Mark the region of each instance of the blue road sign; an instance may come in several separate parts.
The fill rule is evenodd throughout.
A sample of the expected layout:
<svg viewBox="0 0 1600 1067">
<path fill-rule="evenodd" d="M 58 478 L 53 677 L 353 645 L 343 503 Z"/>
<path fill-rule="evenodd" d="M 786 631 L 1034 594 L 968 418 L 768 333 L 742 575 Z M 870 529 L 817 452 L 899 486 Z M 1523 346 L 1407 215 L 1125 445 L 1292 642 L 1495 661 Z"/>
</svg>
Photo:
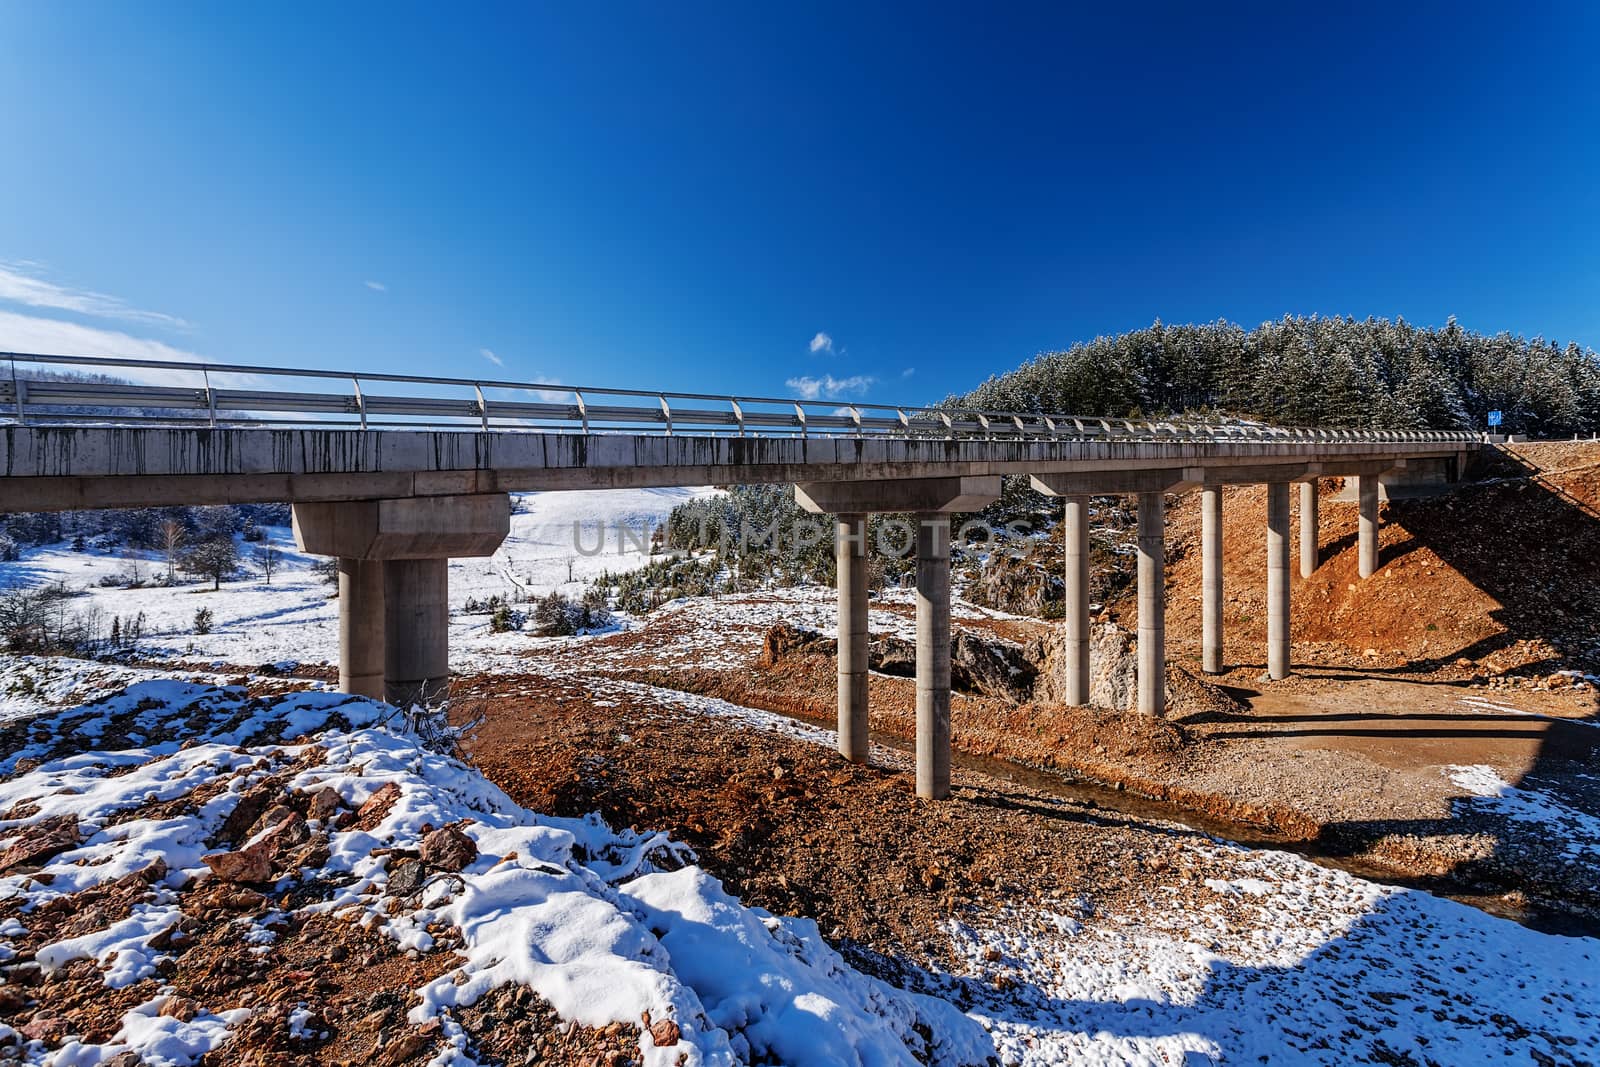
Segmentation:
<svg viewBox="0 0 1600 1067">
<path fill-rule="evenodd" d="M 1490 427 L 1497 427 L 1501 425 L 1502 421 L 1502 412 L 1499 410 L 1492 410 L 1487 413 L 1487 422 Z"/>
</svg>

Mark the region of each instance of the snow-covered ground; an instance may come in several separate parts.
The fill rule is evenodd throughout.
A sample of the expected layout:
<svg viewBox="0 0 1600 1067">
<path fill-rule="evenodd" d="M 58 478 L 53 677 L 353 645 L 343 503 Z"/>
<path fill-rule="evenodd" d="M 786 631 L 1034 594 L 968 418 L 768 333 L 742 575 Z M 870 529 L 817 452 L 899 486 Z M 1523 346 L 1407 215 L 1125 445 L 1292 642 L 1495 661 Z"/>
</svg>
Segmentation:
<svg viewBox="0 0 1600 1067">
<path fill-rule="evenodd" d="M 356 879 L 329 907 L 360 913 L 405 944 L 427 947 L 429 921 L 459 931 L 468 962 L 423 989 L 415 1017 L 450 1024 L 450 1010 L 502 980 L 531 985 L 579 1021 L 638 1020 L 641 1010 L 682 1023 L 692 1062 L 735 1062 L 763 1051 L 774 1063 L 907 1062 L 911 1052 L 958 1064 L 981 1048 L 1012 1064 L 1393 1063 L 1592 1063 L 1600 1061 L 1600 941 L 1541 934 L 1430 895 L 1387 888 L 1286 855 L 1183 839 L 1189 860 L 1151 882 L 1141 909 L 1101 912 L 1090 902 L 1040 902 L 950 923 L 947 933 L 966 967 L 925 978 L 941 1001 L 902 992 L 850 970 L 806 922 L 747 910 L 695 865 L 672 871 L 682 850 L 657 835 L 527 813 L 467 767 L 423 750 L 403 728 L 380 724 L 378 706 L 325 692 L 250 703 L 219 674 L 162 672 L 64 659 L 0 657 L 0 720 L 42 715 L 27 748 L 0 753 L 0 779 L 68 728 L 86 750 L 0 782 L 0 813 L 27 797 L 43 804 L 0 823 L 0 849 L 50 814 L 77 814 L 82 841 L 45 865 L 53 884 L 19 874 L 0 879 L 0 897 L 26 893 L 32 903 L 129 872 L 160 854 L 170 872 L 142 913 L 44 950 L 39 961 L 102 960 L 107 984 L 144 981 L 163 951 L 150 946 L 191 881 L 206 876 L 204 843 L 243 790 L 310 751 L 298 736 L 323 730 L 324 753 L 293 768 L 294 789 L 332 788 L 351 807 L 392 781 L 402 797 L 375 829 L 330 831 L 330 868 Z M 337 608 L 283 529 L 269 531 L 287 560 L 269 587 L 256 578 L 212 592 L 208 585 L 120 590 L 95 584 L 127 561 L 46 547 L 0 567 L 0 585 L 65 580 L 108 617 L 147 616 L 143 651 L 167 651 L 192 663 L 332 662 L 337 648 Z M 646 562 L 637 546 L 617 543 L 621 524 L 644 533 L 695 490 L 595 492 L 530 496 L 497 557 L 452 564 L 452 601 L 563 588 Z M 743 669 L 766 628 L 779 620 L 831 633 L 835 618 L 829 590 L 804 589 L 669 605 L 656 614 L 665 636 L 652 652 L 662 664 Z M 461 889 L 399 916 L 376 905 L 390 872 L 375 847 L 416 848 L 422 829 L 463 820 L 480 853 Z M 1486 767 L 1448 769 L 1466 802 L 1539 824 L 1573 841 L 1573 862 L 1600 863 L 1600 830 L 1593 818 L 1505 782 Z M 226 1041 L 246 1008 L 217 1002 L 185 1023 L 164 1015 L 156 988 L 101 1051 L 134 1047 L 165 1063 Z M 528 671 L 523 652 L 549 644 L 593 649 L 593 656 L 540 657 L 539 670 L 584 675 L 608 654 L 594 641 L 488 634 L 485 617 L 457 615 L 451 626 L 455 669 Z M 833 733 L 734 705 L 628 682 L 604 681 L 593 692 L 688 715 L 717 715 L 828 746 Z M 137 817 L 149 797 L 176 799 L 215 782 L 224 790 L 183 817 Z M 910 634 L 902 592 L 873 601 L 872 630 Z M 80 1047 L 69 1056 L 33 1049 L 33 1062 L 98 1063 L 102 1053 Z M 0 926 L 0 964 L 28 928 L 24 919 Z M 193 612 L 204 604 L 216 615 L 211 635 L 192 634 Z M 132 686 L 136 688 L 81 714 L 66 711 Z M 944 1043 L 935 1051 L 918 1046 L 918 1024 Z M 660 1049 L 640 1047 L 647 1062 L 671 1062 Z M 613 531 L 602 551 L 591 555 L 602 526 Z"/>
<path fill-rule="evenodd" d="M 0 784 L 0 812 L 30 798 L 38 808 L 0 825 L 0 850 L 23 828 L 59 814 L 77 815 L 81 841 L 44 865 L 49 882 L 16 873 L 0 881 L 0 900 L 23 893 L 30 905 L 137 871 L 160 856 L 170 870 L 155 899 L 107 928 L 35 949 L 45 967 L 93 957 L 107 986 L 152 985 L 107 1044 L 51 1055 L 35 1046 L 31 1063 L 94 1063 L 124 1047 L 146 1051 L 154 1062 L 190 1062 L 171 1050 L 220 1046 L 249 1013 L 234 1003 L 208 1004 L 188 1023 L 163 1016 L 155 937 L 170 927 L 186 885 L 207 875 L 205 842 L 243 792 L 275 773 L 302 795 L 328 786 L 352 809 L 393 781 L 400 797 L 376 827 L 329 831 L 328 872 L 355 878 L 331 899 L 304 907 L 360 915 L 406 947 L 429 951 L 442 927 L 460 931 L 466 962 L 419 989 L 412 1022 L 438 1021 L 450 1048 L 436 1063 L 471 1063 L 451 1012 L 505 981 L 531 986 L 579 1023 L 673 1018 L 686 1036 L 670 1058 L 641 1038 L 645 1063 L 691 1062 L 910 1063 L 913 1053 L 936 1063 L 980 1062 L 990 1050 L 1005 1064 L 1418 1063 L 1591 1063 L 1600 1042 L 1600 942 L 1542 934 L 1444 899 L 1369 882 L 1292 856 L 1178 834 L 1166 875 L 1147 874 L 1147 899 L 1105 910 L 1086 898 L 1023 903 L 950 921 L 945 929 L 962 967 L 924 976 L 915 995 L 850 970 L 809 923 L 746 909 L 718 884 L 663 835 L 526 812 L 460 762 L 428 752 L 378 704 L 321 692 L 254 702 L 202 675 L 170 680 L 146 669 L 13 657 L 4 661 L 8 714 L 37 716 L 26 746 L 0 760 L 0 777 L 31 756 L 47 762 Z M 390 871 L 382 850 L 416 848 L 425 829 L 462 821 L 479 852 L 460 883 L 442 882 L 408 912 L 382 902 Z M 709 699 L 618 681 L 616 695 L 687 714 L 720 716 L 829 746 L 832 732 Z M 29 929 L 26 916 L 0 926 L 0 960 Z M 128 691 L 81 710 L 51 710 L 129 683 Z M 93 751 L 52 759 L 53 746 L 69 733 Z M 1473 769 L 1462 769 L 1464 789 L 1506 792 Z M 191 793 L 209 798 L 176 818 L 170 803 Z M 139 807 L 160 802 L 160 816 L 139 817 Z"/>
<path fill-rule="evenodd" d="M 990 1051 L 983 1028 L 943 1000 L 898 990 L 848 967 L 810 922 L 745 908 L 664 835 L 613 830 L 597 819 L 550 819 L 522 809 L 470 767 L 426 748 L 381 704 L 337 694 L 307 692 L 253 701 L 241 689 L 165 679 L 139 682 L 93 706 L 37 715 L 24 748 L 5 755 L 3 771 L 14 772 L 22 758 L 43 762 L 0 783 L 0 851 L 39 828 L 72 819 L 71 843 L 37 867 L 0 876 L 0 901 L 20 910 L 0 927 L 0 962 L 11 960 L 39 910 L 58 898 L 155 870 L 151 891 L 124 915 L 108 914 L 104 926 L 32 948 L 46 977 L 77 960 L 95 960 L 110 990 L 145 984 L 149 996 L 124 1014 L 120 1029 L 97 1042 L 70 1035 L 58 1049 L 0 1022 L 0 1058 L 20 1046 L 26 1061 L 54 1066 L 100 1064 L 130 1050 L 154 1064 L 185 1064 L 224 1044 L 252 1010 L 236 1003 L 198 1004 L 186 1020 L 161 1010 L 175 995 L 159 977 L 184 914 L 184 892 L 212 875 L 207 844 L 245 794 L 270 782 L 276 804 L 318 811 L 311 798 L 333 791 L 320 819 L 287 815 L 239 848 L 263 848 L 287 821 L 323 845 L 316 870 L 277 857 L 274 896 L 307 879 L 339 886 L 330 897 L 290 908 L 301 916 L 328 913 L 381 930 L 406 949 L 429 953 L 443 929 L 458 933 L 464 962 L 416 990 L 412 1024 L 438 1023 L 446 1048 L 431 1061 L 438 1065 L 473 1063 L 466 1036 L 451 1014 L 507 982 L 533 988 L 566 1019 L 588 1026 L 670 1020 L 678 1027 L 672 1040 L 659 1045 L 646 1029 L 638 1053 L 646 1066 L 780 1062 L 790 1064 L 978 1064 Z M 431 830 L 456 826 L 472 840 L 473 854 L 465 866 L 422 887 L 404 908 L 387 892 L 394 850 L 420 849 Z M 268 947 L 290 917 L 279 909 L 262 916 L 250 940 Z M 368 826 L 332 818 L 392 793 Z M 66 738 L 82 739 L 90 751 L 61 755 Z M 128 742 L 92 748 L 104 732 Z"/>
<path fill-rule="evenodd" d="M 126 573 L 135 565 L 142 580 L 153 583 L 167 568 L 159 553 L 141 553 L 135 562 L 120 555 L 76 552 L 65 544 L 25 549 L 19 562 L 0 562 L 0 588 L 62 583 L 85 594 L 68 601 L 69 611 L 99 610 L 107 627 L 115 617 L 126 623 L 144 613 L 142 652 L 247 665 L 286 662 L 335 662 L 337 655 L 337 602 L 311 566 L 319 559 L 297 552 L 288 527 L 263 528 L 283 559 L 268 585 L 250 563 L 252 544 L 240 545 L 248 577 L 224 583 L 221 590 L 179 574 L 183 584 L 171 587 L 153 584 L 131 589 L 99 586 L 101 579 Z M 511 601 L 556 590 L 573 596 L 600 573 L 634 570 L 648 562 L 650 534 L 677 504 L 718 492 L 709 488 L 555 492 L 521 495 L 507 539 L 493 557 L 450 561 L 451 607 L 497 595 Z M 452 644 L 487 630 L 487 616 L 455 614 L 452 621 Z M 194 634 L 195 613 L 204 606 L 215 616 L 211 634 Z"/>
</svg>

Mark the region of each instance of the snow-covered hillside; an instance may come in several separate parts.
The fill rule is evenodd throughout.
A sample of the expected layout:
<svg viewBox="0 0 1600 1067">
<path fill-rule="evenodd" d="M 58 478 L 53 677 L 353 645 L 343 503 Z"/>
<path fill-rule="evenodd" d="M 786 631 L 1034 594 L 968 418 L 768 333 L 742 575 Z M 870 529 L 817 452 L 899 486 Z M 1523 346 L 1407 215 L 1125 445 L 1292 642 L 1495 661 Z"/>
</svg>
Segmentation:
<svg viewBox="0 0 1600 1067">
<path fill-rule="evenodd" d="M 246 664 L 337 661 L 337 603 L 312 567 L 318 558 L 297 553 L 288 527 L 263 528 L 283 560 L 269 585 L 256 573 L 213 590 L 210 582 L 188 579 L 174 587 L 150 584 L 139 588 L 101 587 L 100 580 L 137 569 L 141 579 L 151 583 L 166 571 L 160 553 L 146 552 L 135 557 L 74 551 L 66 544 L 25 549 L 19 562 L 0 562 L 0 588 L 61 583 L 84 594 L 70 601 L 69 611 L 100 610 L 108 627 L 114 617 L 126 622 L 144 613 L 142 652 Z M 493 557 L 450 561 L 451 606 L 498 596 L 512 601 L 557 590 L 572 595 L 600 573 L 632 570 L 647 562 L 650 533 L 678 503 L 715 493 L 716 489 L 671 489 L 544 492 L 520 496 L 506 541 Z M 452 621 L 453 639 L 485 630 L 486 617 L 457 615 Z M 214 615 L 213 631 L 206 635 L 194 634 L 194 616 L 204 606 Z M 244 571 L 250 572 L 250 545 L 243 545 Z"/>
</svg>

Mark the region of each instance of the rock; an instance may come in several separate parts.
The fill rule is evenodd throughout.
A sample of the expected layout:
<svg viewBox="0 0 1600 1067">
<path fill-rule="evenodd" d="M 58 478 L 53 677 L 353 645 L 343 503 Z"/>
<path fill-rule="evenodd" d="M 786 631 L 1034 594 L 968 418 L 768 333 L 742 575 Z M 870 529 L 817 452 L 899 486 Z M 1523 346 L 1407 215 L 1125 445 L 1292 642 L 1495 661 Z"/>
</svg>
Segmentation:
<svg viewBox="0 0 1600 1067">
<path fill-rule="evenodd" d="M 364 826 L 373 826 L 382 820 L 401 796 L 401 789 L 397 783 L 389 782 L 376 791 L 360 808 L 357 813 L 358 820 Z"/>
<path fill-rule="evenodd" d="M 262 785 L 242 794 L 232 810 L 224 821 L 218 833 L 218 840 L 233 843 L 240 843 L 248 838 L 250 829 L 259 821 L 262 815 L 277 797 L 279 791 L 277 787 Z"/>
<path fill-rule="evenodd" d="M 423 860 L 416 858 L 406 858 L 397 863 L 390 872 L 386 890 L 388 896 L 408 896 L 418 891 L 426 881 L 427 867 Z"/>
<path fill-rule="evenodd" d="M 286 851 L 308 841 L 310 834 L 303 817 L 290 809 L 283 809 L 289 813 L 269 830 L 259 835 L 253 843 L 244 849 L 232 852 L 203 856 L 203 860 L 216 876 L 235 883 L 258 883 L 272 881 L 281 857 Z"/>
<path fill-rule="evenodd" d="M 322 821 L 326 821 L 336 814 L 342 806 L 342 801 L 339 795 L 333 788 L 325 786 L 310 794 L 306 808 L 306 818 Z"/>
<path fill-rule="evenodd" d="M 18 1028 L 21 1034 L 30 1041 L 39 1041 L 49 1044 L 55 1044 L 68 1032 L 71 1024 L 66 1018 L 42 1014 L 36 1016 L 30 1021 Z"/>
<path fill-rule="evenodd" d="M 172 1018 L 184 1023 L 192 1021 L 199 1013 L 199 1007 L 195 1002 L 185 997 L 174 996 L 167 999 L 159 1011 L 159 1016 Z"/>
<path fill-rule="evenodd" d="M 763 640 L 763 649 L 758 661 L 759 666 L 769 668 L 795 652 L 813 650 L 833 654 L 836 643 L 813 631 L 803 630 L 783 621 L 768 630 Z"/>
<path fill-rule="evenodd" d="M 227 881 L 246 884 L 272 881 L 272 859 L 269 853 L 258 848 L 203 856 L 202 860 L 211 870 L 215 876 Z"/>
<path fill-rule="evenodd" d="M 445 871 L 461 871 L 476 859 L 478 852 L 475 841 L 456 826 L 447 826 L 435 830 L 425 836 L 421 845 L 422 859 L 431 866 Z"/>
<path fill-rule="evenodd" d="M 672 1020 L 659 1020 L 650 1026 L 649 1030 L 653 1044 L 657 1047 L 671 1047 L 677 1045 L 681 1037 L 681 1030 L 678 1024 Z"/>
<path fill-rule="evenodd" d="M 955 688 L 973 691 L 989 697 L 1022 703 L 1032 698 L 1038 670 L 1025 654 L 1021 646 L 995 639 L 984 638 L 969 631 L 957 631 L 952 641 L 952 684 Z"/>
<path fill-rule="evenodd" d="M 49 817 L 23 828 L 20 838 L 0 855 L 0 873 L 25 865 L 36 865 L 78 844 L 79 838 L 77 816 L 72 814 Z"/>
</svg>

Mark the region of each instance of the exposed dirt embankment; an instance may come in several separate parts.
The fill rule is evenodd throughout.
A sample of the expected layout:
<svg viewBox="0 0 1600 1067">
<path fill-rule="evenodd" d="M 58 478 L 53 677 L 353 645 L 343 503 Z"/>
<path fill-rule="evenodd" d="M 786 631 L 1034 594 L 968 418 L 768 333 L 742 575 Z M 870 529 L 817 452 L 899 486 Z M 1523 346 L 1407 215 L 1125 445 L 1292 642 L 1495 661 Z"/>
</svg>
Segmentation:
<svg viewBox="0 0 1600 1067">
<path fill-rule="evenodd" d="M 1341 484 L 1326 480 L 1320 502 L 1321 564 L 1310 578 L 1290 577 L 1296 664 L 1357 665 L 1486 681 L 1504 675 L 1539 684 L 1561 668 L 1600 673 L 1600 447 L 1591 443 L 1521 445 L 1483 453 L 1470 481 L 1438 496 L 1388 501 L 1381 506 L 1380 571 L 1365 581 L 1357 575 L 1357 505 L 1333 499 Z M 1224 492 L 1225 616 L 1229 662 L 1260 666 L 1265 642 L 1265 490 L 1249 485 Z M 1167 634 L 1169 655 L 1198 656 L 1201 624 L 1198 497 L 1192 494 L 1177 499 L 1169 513 Z M 1126 596 L 1112 606 L 1118 617 L 1134 618 L 1134 604 Z"/>
</svg>

